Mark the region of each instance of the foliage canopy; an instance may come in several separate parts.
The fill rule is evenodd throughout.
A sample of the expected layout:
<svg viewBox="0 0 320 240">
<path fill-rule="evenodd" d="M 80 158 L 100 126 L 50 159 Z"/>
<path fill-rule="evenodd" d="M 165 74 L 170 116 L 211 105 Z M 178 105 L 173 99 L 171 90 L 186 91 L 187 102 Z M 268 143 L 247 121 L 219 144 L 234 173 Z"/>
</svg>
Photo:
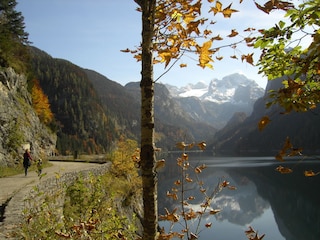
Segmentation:
<svg viewBox="0 0 320 240">
<path fill-rule="evenodd" d="M 287 9 L 284 19 L 280 21 L 273 27 L 269 29 L 260 31 L 261 35 L 257 39 L 254 47 L 262 49 L 262 54 L 258 63 L 260 69 L 260 73 L 264 73 L 270 81 L 276 78 L 285 77 L 283 87 L 278 90 L 270 92 L 270 95 L 273 100 L 268 106 L 277 103 L 284 108 L 286 112 L 296 111 L 301 112 L 315 108 L 320 101 L 320 24 L 319 20 L 320 14 L 320 0 L 310 1 L 304 2 L 296 7 L 291 4 Z"/>
</svg>

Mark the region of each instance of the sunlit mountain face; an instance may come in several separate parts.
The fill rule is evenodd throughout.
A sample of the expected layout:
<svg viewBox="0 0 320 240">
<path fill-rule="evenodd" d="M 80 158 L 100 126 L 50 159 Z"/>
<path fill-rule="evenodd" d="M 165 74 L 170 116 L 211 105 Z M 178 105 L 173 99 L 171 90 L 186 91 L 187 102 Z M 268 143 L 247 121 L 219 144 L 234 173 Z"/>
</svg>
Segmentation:
<svg viewBox="0 0 320 240">
<path fill-rule="evenodd" d="M 255 81 L 249 79 L 243 75 L 239 74 L 233 74 L 227 76 L 220 80 L 216 79 L 211 80 L 209 84 L 203 82 L 199 82 L 196 84 L 189 84 L 184 87 L 180 87 L 180 88 L 166 84 L 167 87 L 173 97 L 179 97 L 183 98 L 188 97 L 196 97 L 203 101 L 209 101 L 221 104 L 223 103 L 230 102 L 236 104 L 250 104 L 255 101 L 259 98 L 263 96 L 265 90 L 259 86 Z"/>
<path fill-rule="evenodd" d="M 189 84 L 184 87 L 178 87 L 166 84 L 167 89 L 174 100 L 180 104 L 181 108 L 192 118 L 197 121 L 204 122 L 218 129 L 222 129 L 235 114 L 240 112 L 245 114 L 245 116 L 249 116 L 252 112 L 255 101 L 264 95 L 264 89 L 258 86 L 255 81 L 251 80 L 240 74 L 233 74 L 223 78 L 222 80 L 214 79 L 208 84 L 199 81 L 197 84 Z"/>
</svg>

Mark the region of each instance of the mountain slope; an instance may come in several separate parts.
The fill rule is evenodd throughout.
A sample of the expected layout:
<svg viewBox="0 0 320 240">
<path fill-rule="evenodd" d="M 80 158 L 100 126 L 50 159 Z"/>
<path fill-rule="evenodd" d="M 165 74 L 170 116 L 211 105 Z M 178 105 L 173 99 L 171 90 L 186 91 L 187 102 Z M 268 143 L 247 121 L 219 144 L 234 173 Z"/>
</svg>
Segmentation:
<svg viewBox="0 0 320 240">
<path fill-rule="evenodd" d="M 30 149 L 33 159 L 42 158 L 54 152 L 56 143 L 56 135 L 46 126 L 41 122 L 35 110 L 32 106 L 32 98 L 28 88 L 27 77 L 23 74 L 18 74 L 10 67 L 8 68 L 0 68 L 0 149 L 0 167 L 16 167 L 23 163 L 21 162 L 22 156 L 26 148 Z"/>
<path fill-rule="evenodd" d="M 34 48 L 30 48 L 30 56 L 32 69 L 34 74 L 34 78 L 38 79 L 43 90 L 48 97 L 50 102 L 52 111 L 58 124 L 58 134 L 57 148 L 61 153 L 68 154 L 75 151 L 90 153 L 98 153 L 103 152 L 110 148 L 112 143 L 117 137 L 117 133 L 112 120 L 106 114 L 105 110 L 102 105 L 100 99 L 83 69 L 65 60 L 53 58 L 41 50 Z"/>
<path fill-rule="evenodd" d="M 264 90 L 255 83 L 255 81 L 251 80 L 240 74 L 233 74 L 225 77 L 221 80 L 213 79 L 209 85 L 199 81 L 196 85 L 188 84 L 187 86 L 179 88 L 170 85 L 166 85 L 170 93 L 181 106 L 194 120 L 204 122 L 218 129 L 223 128 L 233 115 L 235 112 L 243 112 L 247 115 L 250 115 L 252 111 L 254 102 L 264 94 Z"/>
<path fill-rule="evenodd" d="M 293 112 L 289 114 L 282 114 L 282 109 L 275 105 L 267 110 L 265 106 L 268 98 L 268 91 L 272 89 L 278 89 L 281 84 L 282 79 L 276 79 L 278 80 L 269 81 L 266 91 L 265 96 L 256 101 L 251 116 L 240 122 L 238 124 L 230 123 L 216 134 L 213 145 L 218 153 L 229 154 L 275 155 L 282 147 L 286 138 L 289 137 L 296 148 L 303 148 L 305 153 L 315 154 L 319 153 L 320 137 L 320 127 L 318 123 L 320 119 L 320 110 L 318 108 L 313 111 L 302 113 Z M 270 117 L 271 121 L 262 132 L 258 130 L 258 122 L 265 115 Z"/>
<path fill-rule="evenodd" d="M 165 85 L 161 84 L 155 84 L 155 124 L 157 143 L 159 147 L 162 147 L 176 150 L 174 146 L 176 142 L 184 141 L 189 142 L 206 140 L 207 139 L 215 134 L 216 130 L 215 128 L 203 122 L 197 121 L 191 117 L 188 112 L 186 112 L 176 100 L 176 99 L 171 96 L 168 90 Z M 139 83 L 138 82 L 134 83 L 128 83 L 125 87 L 133 96 L 137 96 L 140 100 L 140 90 Z"/>
<path fill-rule="evenodd" d="M 105 110 L 107 111 L 107 115 L 112 117 L 114 120 L 118 131 L 127 136 L 132 138 L 137 139 L 140 134 L 140 108 L 139 104 L 140 98 L 137 97 L 131 94 L 121 85 L 94 71 L 87 69 L 84 70 L 95 89 L 100 98 Z"/>
</svg>

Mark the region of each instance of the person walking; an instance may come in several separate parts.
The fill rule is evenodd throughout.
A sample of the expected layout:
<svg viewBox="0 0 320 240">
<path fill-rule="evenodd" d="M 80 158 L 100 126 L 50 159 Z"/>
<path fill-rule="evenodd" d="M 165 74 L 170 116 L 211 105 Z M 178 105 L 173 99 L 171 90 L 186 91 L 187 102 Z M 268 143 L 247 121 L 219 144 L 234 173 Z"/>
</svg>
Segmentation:
<svg viewBox="0 0 320 240">
<path fill-rule="evenodd" d="M 42 160 L 40 157 L 37 161 L 37 170 L 38 176 L 40 176 L 42 172 Z"/>
<path fill-rule="evenodd" d="M 25 172 L 25 177 L 26 175 L 27 177 L 28 169 L 31 165 L 32 158 L 30 153 L 28 149 L 26 149 L 24 154 L 23 155 L 23 164 Z"/>
</svg>

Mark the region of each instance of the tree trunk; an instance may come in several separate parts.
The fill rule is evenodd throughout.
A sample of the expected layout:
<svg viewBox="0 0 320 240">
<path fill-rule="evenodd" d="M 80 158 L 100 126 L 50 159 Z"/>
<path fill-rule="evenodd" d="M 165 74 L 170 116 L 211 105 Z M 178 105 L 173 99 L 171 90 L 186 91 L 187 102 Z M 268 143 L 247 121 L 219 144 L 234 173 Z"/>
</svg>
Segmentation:
<svg viewBox="0 0 320 240">
<path fill-rule="evenodd" d="M 144 212 L 143 229 L 144 227 L 143 236 L 143 240 L 155 240 L 157 235 L 158 220 L 157 197 L 157 178 L 156 173 L 154 170 L 155 157 L 154 144 L 154 92 L 153 69 L 153 63 L 152 44 L 154 33 L 154 17 L 156 0 L 144 0 L 140 1 L 142 9 L 142 69 L 141 73 L 142 77 L 140 84 L 141 92 L 141 153 L 141 165 L 143 188 L 143 196 Z"/>
</svg>

